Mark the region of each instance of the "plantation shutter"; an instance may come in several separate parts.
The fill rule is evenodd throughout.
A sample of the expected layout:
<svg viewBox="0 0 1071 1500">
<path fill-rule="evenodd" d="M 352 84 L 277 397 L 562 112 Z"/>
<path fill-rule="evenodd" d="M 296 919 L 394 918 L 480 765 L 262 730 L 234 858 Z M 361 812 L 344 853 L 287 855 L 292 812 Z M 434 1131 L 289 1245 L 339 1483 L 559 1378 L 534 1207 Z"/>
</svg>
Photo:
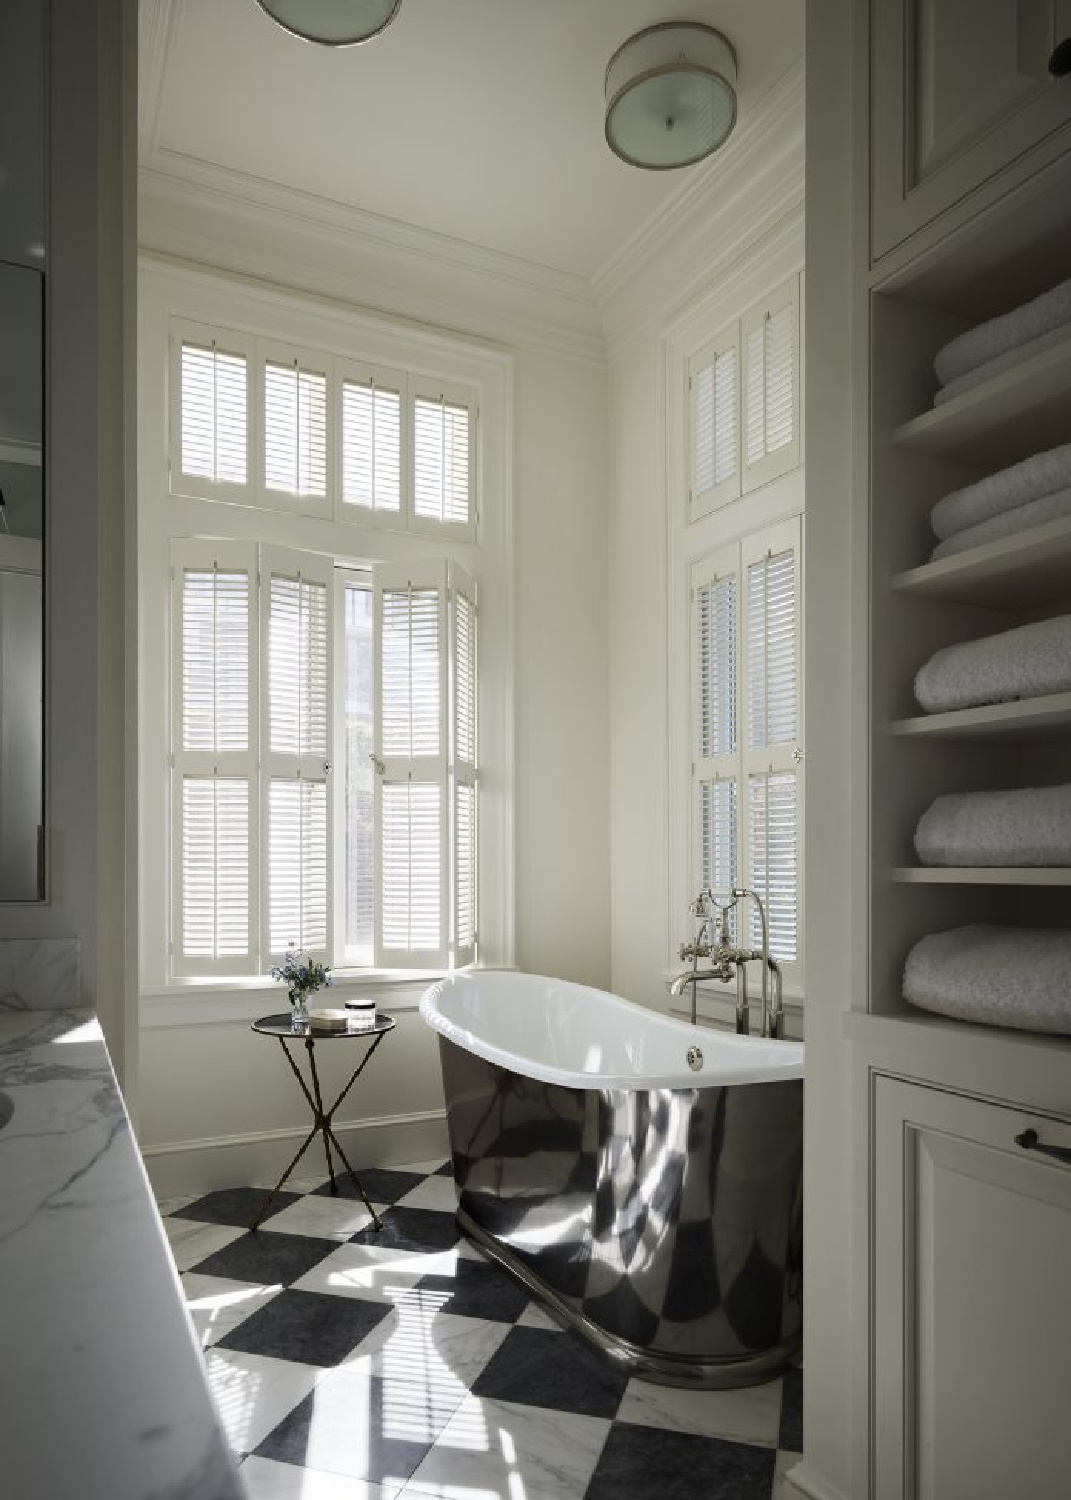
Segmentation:
<svg viewBox="0 0 1071 1500">
<path fill-rule="evenodd" d="M 172 944 L 172 968 L 179 974 L 248 972 L 257 948 L 253 894 L 257 847 L 253 800 L 256 772 L 255 651 L 255 549 L 248 543 L 175 543 L 172 552 L 172 833 L 174 854 Z"/>
<path fill-rule="evenodd" d="M 295 506 L 305 512 L 329 514 L 329 465 L 328 414 L 329 360 L 324 356 L 259 341 L 257 346 L 261 378 L 260 404 L 262 480 L 265 492 L 272 502 Z"/>
<path fill-rule="evenodd" d="M 746 883 L 758 891 L 766 904 L 771 953 L 787 966 L 800 961 L 802 851 L 801 847 L 802 765 L 801 728 L 800 523 L 796 518 L 742 544 L 745 732 L 742 764 L 746 783 Z M 756 915 L 752 928 L 751 941 L 757 945 L 761 935 Z"/>
<path fill-rule="evenodd" d="M 740 495 L 739 368 L 739 325 L 735 324 L 690 360 L 688 368 L 689 399 L 688 404 L 690 472 L 689 497 L 689 518 L 693 520 Z"/>
<path fill-rule="evenodd" d="M 475 539 L 475 453 L 476 404 L 473 395 L 461 388 L 427 384 L 410 379 L 408 384 L 412 438 L 412 480 L 414 528 L 439 532 L 446 527 L 454 534 L 469 539 Z"/>
<path fill-rule="evenodd" d="M 744 490 L 752 489 L 793 468 L 799 462 L 800 442 L 799 381 L 799 318 L 798 277 L 794 277 L 741 321 L 744 362 Z"/>
<path fill-rule="evenodd" d="M 176 323 L 172 327 L 171 491 L 203 497 L 237 496 L 246 493 L 250 467 L 249 374 L 252 356 L 252 340 L 229 330 L 202 328 L 194 324 Z"/>
<path fill-rule="evenodd" d="M 376 963 L 386 967 L 438 967 L 447 964 L 450 935 L 449 883 L 449 703 L 446 565 L 437 561 L 412 567 L 396 566 L 377 569 L 375 623 L 376 691 Z"/>
<path fill-rule="evenodd" d="M 456 564 L 450 566 L 451 670 L 452 695 L 450 788 L 452 805 L 452 841 L 451 960 L 454 968 L 472 963 L 476 959 L 478 895 L 478 797 L 477 778 L 478 750 L 477 692 L 478 670 L 477 643 L 477 608 L 475 583 Z"/>
<path fill-rule="evenodd" d="M 693 742 L 692 755 L 692 866 L 696 888 L 726 894 L 739 882 L 738 625 L 739 617 L 739 555 L 736 546 L 712 554 L 692 568 L 692 623 Z"/>
<path fill-rule="evenodd" d="M 401 373 L 375 370 L 355 365 L 344 365 L 341 374 L 341 497 L 344 515 L 346 507 L 355 507 L 360 515 L 378 514 L 397 519 L 402 513 L 403 473 L 402 417 L 405 379 Z"/>
<path fill-rule="evenodd" d="M 264 690 L 262 700 L 262 825 L 265 830 L 262 883 L 263 920 L 266 952 L 274 962 L 291 946 L 325 961 L 331 951 L 332 921 L 329 876 L 332 859 L 332 784 L 331 777 L 334 583 L 331 562 L 305 554 L 264 547 L 261 559 L 260 606 Z"/>
</svg>

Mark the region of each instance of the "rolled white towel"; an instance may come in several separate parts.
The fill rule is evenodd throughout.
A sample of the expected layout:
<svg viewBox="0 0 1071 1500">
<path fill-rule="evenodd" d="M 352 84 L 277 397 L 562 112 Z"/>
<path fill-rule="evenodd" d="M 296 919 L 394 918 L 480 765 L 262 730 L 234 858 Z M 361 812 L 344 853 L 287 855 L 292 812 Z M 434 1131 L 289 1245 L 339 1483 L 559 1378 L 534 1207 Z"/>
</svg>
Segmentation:
<svg viewBox="0 0 1071 1500">
<path fill-rule="evenodd" d="M 938 379 L 944 386 L 991 359 L 1054 328 L 1071 323 L 1071 278 L 1059 284 L 1025 304 L 979 325 L 954 338 L 940 349 L 935 358 L 934 367 Z"/>
<path fill-rule="evenodd" d="M 902 995 L 911 1005 L 961 1020 L 1048 1033 L 1071 1033 L 1071 931 L 973 925 L 925 936 L 910 950 L 905 966 Z"/>
<path fill-rule="evenodd" d="M 936 546 L 931 557 L 931 562 L 955 555 L 992 541 L 998 540 L 1071 515 L 1071 486 L 1050 495 L 1046 495 L 957 532 Z"/>
<path fill-rule="evenodd" d="M 938 407 L 986 383 L 1003 372 L 1016 367 L 1048 349 L 1071 341 L 1071 325 L 1066 324 L 1047 331 L 990 359 L 940 388 L 934 397 L 934 406 Z"/>
<path fill-rule="evenodd" d="M 937 651 L 916 675 L 914 689 L 918 703 L 926 712 L 942 712 L 1071 690 L 1071 615 L 1062 615 L 970 641 L 958 643 Z"/>
<path fill-rule="evenodd" d="M 1049 787 L 986 791 L 938 796 L 919 820 L 914 837 L 915 850 L 923 866 L 1066 866 L 1071 864 L 1071 784 Z"/>
<path fill-rule="evenodd" d="M 1071 486 L 1071 442 L 1037 454 L 944 496 L 931 510 L 931 522 L 935 535 L 942 540 L 1000 514 Z"/>
</svg>

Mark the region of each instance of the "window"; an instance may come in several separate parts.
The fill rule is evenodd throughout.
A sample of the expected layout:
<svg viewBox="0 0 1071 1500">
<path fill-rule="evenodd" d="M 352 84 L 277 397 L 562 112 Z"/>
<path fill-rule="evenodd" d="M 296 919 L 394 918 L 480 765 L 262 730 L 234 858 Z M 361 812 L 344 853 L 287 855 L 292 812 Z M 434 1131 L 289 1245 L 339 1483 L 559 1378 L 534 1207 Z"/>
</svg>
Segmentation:
<svg viewBox="0 0 1071 1500">
<path fill-rule="evenodd" d="M 262 972 L 293 944 L 331 962 L 400 967 L 435 967 L 472 962 L 476 951 L 477 619 L 475 583 L 457 566 L 442 560 L 363 571 L 335 569 L 330 559 L 256 544 L 187 541 L 173 548 L 173 846 L 182 853 L 174 877 L 172 968 L 178 974 Z M 344 767 L 341 794 L 335 799 L 335 760 Z"/>
<path fill-rule="evenodd" d="M 801 748 L 800 523 L 798 518 L 773 526 L 704 557 L 692 567 L 692 871 L 697 888 L 725 891 L 742 884 L 759 892 L 767 911 L 771 952 L 798 981 L 801 961 Z M 749 942 L 759 947 L 761 935 L 755 912 Z"/>
</svg>

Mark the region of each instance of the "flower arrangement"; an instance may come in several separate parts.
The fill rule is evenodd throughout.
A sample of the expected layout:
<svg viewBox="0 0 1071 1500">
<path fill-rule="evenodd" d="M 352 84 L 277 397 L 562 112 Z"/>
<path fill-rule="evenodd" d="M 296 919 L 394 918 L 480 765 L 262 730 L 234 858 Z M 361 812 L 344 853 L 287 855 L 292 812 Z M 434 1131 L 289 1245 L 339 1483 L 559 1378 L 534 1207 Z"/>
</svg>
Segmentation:
<svg viewBox="0 0 1071 1500">
<path fill-rule="evenodd" d="M 295 1019 L 307 1020 L 307 998 L 322 987 L 331 986 L 330 968 L 289 947 L 285 952 L 283 965 L 273 965 L 270 970 L 271 977 L 286 984 L 291 1005 L 295 1013 Z"/>
</svg>

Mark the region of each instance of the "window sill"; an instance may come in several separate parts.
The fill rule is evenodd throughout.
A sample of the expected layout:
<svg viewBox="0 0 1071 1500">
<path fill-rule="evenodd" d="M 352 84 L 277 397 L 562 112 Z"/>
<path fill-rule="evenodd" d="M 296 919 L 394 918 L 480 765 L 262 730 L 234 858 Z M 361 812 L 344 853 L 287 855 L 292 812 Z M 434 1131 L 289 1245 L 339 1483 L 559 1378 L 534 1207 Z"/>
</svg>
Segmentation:
<svg viewBox="0 0 1071 1500">
<path fill-rule="evenodd" d="M 143 1029 L 172 1028 L 199 1025 L 248 1023 L 265 1014 L 286 1011 L 288 1000 L 282 984 L 261 975 L 218 978 L 177 978 L 164 985 L 143 988 L 140 992 L 140 1024 Z M 394 1014 L 417 1009 L 424 990 L 442 977 L 441 971 L 379 971 L 335 969 L 327 995 L 339 1002 L 372 991 L 383 1008 Z"/>
</svg>

